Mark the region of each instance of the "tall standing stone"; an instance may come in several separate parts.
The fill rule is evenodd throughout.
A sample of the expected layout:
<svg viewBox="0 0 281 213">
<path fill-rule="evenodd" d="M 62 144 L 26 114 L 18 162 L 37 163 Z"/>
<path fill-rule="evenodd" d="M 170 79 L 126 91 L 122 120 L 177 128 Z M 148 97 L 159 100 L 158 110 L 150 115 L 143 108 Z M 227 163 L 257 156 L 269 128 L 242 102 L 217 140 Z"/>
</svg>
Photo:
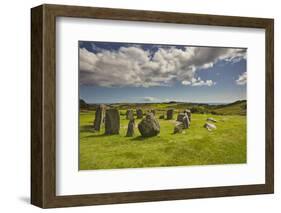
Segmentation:
<svg viewBox="0 0 281 213">
<path fill-rule="evenodd" d="M 114 134 L 119 134 L 120 126 L 120 118 L 119 111 L 116 109 L 113 108 L 111 109 L 106 110 L 105 119 L 105 134 L 109 135 Z"/>
<path fill-rule="evenodd" d="M 136 111 L 137 117 L 138 119 L 142 119 L 143 115 L 143 111 L 141 109 L 137 109 Z"/>
<path fill-rule="evenodd" d="M 174 110 L 173 109 L 169 109 L 168 111 L 167 109 L 167 117 L 166 115 L 167 119 L 168 120 L 172 120 L 173 118 L 173 112 Z"/>
<path fill-rule="evenodd" d="M 96 110 L 95 115 L 95 119 L 93 124 L 94 128 L 94 130 L 99 131 L 100 131 L 101 125 L 103 123 L 105 112 L 105 106 L 103 105 L 99 105 Z"/>
<path fill-rule="evenodd" d="M 185 114 L 184 118 L 183 116 L 183 121 L 182 121 L 184 129 L 186 129 L 190 127 L 190 123 L 189 118 L 187 114 Z"/>
<path fill-rule="evenodd" d="M 134 113 L 132 109 L 128 109 L 130 110 L 127 110 L 126 114 L 126 118 L 127 120 L 131 120 L 134 119 Z"/>
<path fill-rule="evenodd" d="M 128 122 L 128 127 L 126 136 L 128 137 L 132 137 L 134 134 L 135 123 L 134 119 L 130 119 L 129 124 Z"/>
<path fill-rule="evenodd" d="M 178 122 L 174 128 L 174 134 L 178 133 L 182 133 L 183 129 L 183 124 L 180 122 L 179 124 Z"/>
<path fill-rule="evenodd" d="M 184 114 L 185 112 L 188 116 L 190 123 L 191 121 L 191 111 L 189 109 L 185 109 L 187 110 L 184 110 Z"/>
<path fill-rule="evenodd" d="M 182 122 L 183 122 L 183 119 L 186 114 L 184 113 L 178 113 L 177 120 L 177 121 Z"/>
</svg>

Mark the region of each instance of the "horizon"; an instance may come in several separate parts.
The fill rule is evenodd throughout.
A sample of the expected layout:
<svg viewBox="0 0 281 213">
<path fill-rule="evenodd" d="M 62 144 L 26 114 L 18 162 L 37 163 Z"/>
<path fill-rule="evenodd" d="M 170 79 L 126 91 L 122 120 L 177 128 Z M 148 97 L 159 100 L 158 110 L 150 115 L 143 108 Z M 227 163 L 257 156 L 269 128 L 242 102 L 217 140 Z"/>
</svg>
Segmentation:
<svg viewBox="0 0 281 213">
<path fill-rule="evenodd" d="M 175 103 L 192 104 L 201 104 L 218 105 L 224 105 L 231 104 L 242 101 L 248 102 L 247 101 L 246 99 L 238 100 L 230 102 L 189 102 L 177 101 L 173 101 L 153 102 L 115 102 L 101 103 L 103 102 L 97 103 L 91 103 L 87 102 L 83 99 L 79 99 L 85 101 L 86 104 L 117 104 L 164 104 Z"/>
<path fill-rule="evenodd" d="M 247 78 L 247 61 L 245 48 L 209 47 L 203 47 L 183 45 L 143 44 L 129 43 L 107 42 L 79 41 L 79 91 L 80 99 L 92 104 L 99 103 L 163 103 L 172 101 L 194 103 L 223 103 L 225 104 L 234 102 L 238 100 L 246 100 Z"/>
</svg>

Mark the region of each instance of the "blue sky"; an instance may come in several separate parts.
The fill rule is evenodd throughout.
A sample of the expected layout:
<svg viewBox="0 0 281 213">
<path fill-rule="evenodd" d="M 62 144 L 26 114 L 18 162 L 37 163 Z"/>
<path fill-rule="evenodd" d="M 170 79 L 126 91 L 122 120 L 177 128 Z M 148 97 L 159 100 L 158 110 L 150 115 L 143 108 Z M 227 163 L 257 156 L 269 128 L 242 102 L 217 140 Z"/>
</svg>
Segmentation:
<svg viewBox="0 0 281 213">
<path fill-rule="evenodd" d="M 161 102 L 174 101 L 210 103 L 227 103 L 246 98 L 247 72 L 246 49 L 241 48 L 209 47 L 188 46 L 180 45 L 146 44 L 116 43 L 108 42 L 79 41 L 79 71 L 80 97 L 89 103 L 121 103 Z"/>
</svg>

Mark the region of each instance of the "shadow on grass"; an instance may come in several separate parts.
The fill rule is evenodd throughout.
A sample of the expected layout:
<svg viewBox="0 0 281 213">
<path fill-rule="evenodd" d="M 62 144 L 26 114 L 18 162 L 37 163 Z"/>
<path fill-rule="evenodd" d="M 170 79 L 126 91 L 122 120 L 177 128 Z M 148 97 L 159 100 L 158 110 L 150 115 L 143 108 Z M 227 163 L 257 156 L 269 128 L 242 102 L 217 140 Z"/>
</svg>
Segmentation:
<svg viewBox="0 0 281 213">
<path fill-rule="evenodd" d="M 143 141 L 147 139 L 147 137 L 139 136 L 132 138 L 131 141 Z"/>
<path fill-rule="evenodd" d="M 82 132 L 96 132 L 93 127 L 93 125 L 84 125 L 80 127 L 79 131 Z"/>
<path fill-rule="evenodd" d="M 89 135 L 82 138 L 99 138 L 106 137 L 115 136 L 113 135 L 108 135 L 104 133 L 103 134 L 93 135 Z"/>
</svg>

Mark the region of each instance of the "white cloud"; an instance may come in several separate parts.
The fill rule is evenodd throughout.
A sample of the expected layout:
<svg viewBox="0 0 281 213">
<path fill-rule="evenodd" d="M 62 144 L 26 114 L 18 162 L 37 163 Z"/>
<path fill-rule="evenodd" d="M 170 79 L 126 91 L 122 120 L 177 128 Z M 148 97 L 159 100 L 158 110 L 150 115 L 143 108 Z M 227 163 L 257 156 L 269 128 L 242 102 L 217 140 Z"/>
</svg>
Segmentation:
<svg viewBox="0 0 281 213">
<path fill-rule="evenodd" d="M 245 72 L 241 74 L 236 81 L 237 84 L 240 85 L 245 85 L 247 82 L 247 72 Z"/>
<path fill-rule="evenodd" d="M 89 52 L 84 48 L 80 48 L 80 84 L 89 85 L 95 85 L 107 87 L 122 87 L 126 86 L 139 87 L 162 86 L 168 86 L 178 81 L 184 85 L 199 86 L 211 86 L 216 83 L 211 80 L 206 80 L 206 81 L 195 79 L 197 70 L 209 68 L 211 67 L 220 60 L 231 61 L 238 61 L 245 57 L 246 53 L 245 49 L 218 48 L 204 47 L 188 47 L 184 49 L 179 49 L 174 47 L 166 48 L 159 47 L 157 51 L 153 53 L 147 50 L 143 50 L 140 46 L 132 46 L 128 47 L 122 47 L 116 51 L 100 50 L 96 53 Z M 197 81 L 192 82 L 192 78 Z"/>
<path fill-rule="evenodd" d="M 152 97 L 144 97 L 143 100 L 146 101 L 151 102 L 156 100 L 156 98 Z"/>
<path fill-rule="evenodd" d="M 182 84 L 185 85 L 191 85 L 193 83 L 190 81 L 182 81 Z"/>
<path fill-rule="evenodd" d="M 192 84 L 192 86 L 212 86 L 216 84 L 216 82 L 214 82 L 211 80 L 207 80 L 205 81 L 201 80 L 197 82 Z"/>
<path fill-rule="evenodd" d="M 211 81 L 213 80 L 208 80 L 204 81 L 200 79 L 202 78 L 198 77 L 196 80 L 196 78 L 192 78 L 191 81 L 182 81 L 183 86 L 184 85 L 199 86 L 212 86 L 216 84 L 216 82 Z"/>
</svg>

